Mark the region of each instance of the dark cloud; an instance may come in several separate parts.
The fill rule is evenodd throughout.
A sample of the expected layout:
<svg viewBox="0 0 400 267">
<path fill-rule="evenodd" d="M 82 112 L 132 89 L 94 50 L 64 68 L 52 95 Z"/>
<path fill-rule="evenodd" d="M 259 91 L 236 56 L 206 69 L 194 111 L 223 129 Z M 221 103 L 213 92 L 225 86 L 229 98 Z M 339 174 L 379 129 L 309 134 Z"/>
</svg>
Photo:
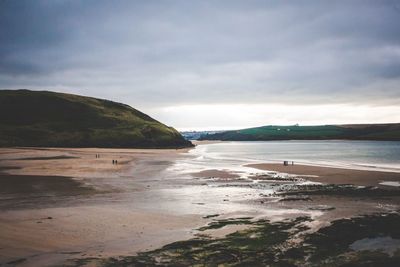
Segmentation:
<svg viewBox="0 0 400 267">
<path fill-rule="evenodd" d="M 2 0 L 0 6 L 0 88 L 13 88 L 51 89 L 115 99 L 137 106 L 171 106 L 183 103 L 318 103 L 322 102 L 370 104 L 383 103 L 400 103 L 400 7 L 397 1 L 125 1 L 22 1 Z"/>
</svg>

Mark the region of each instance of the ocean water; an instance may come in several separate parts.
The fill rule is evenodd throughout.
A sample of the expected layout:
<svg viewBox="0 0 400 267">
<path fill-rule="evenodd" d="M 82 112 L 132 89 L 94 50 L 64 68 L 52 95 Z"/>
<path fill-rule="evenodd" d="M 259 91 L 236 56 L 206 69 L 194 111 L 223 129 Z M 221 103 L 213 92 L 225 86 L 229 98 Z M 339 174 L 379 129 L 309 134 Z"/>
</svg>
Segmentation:
<svg viewBox="0 0 400 267">
<path fill-rule="evenodd" d="M 281 163 L 285 160 L 293 161 L 297 164 L 346 168 L 354 169 L 373 170 L 400 172 L 400 141 L 334 141 L 282 141 L 250 142 L 223 142 L 211 144 L 202 144 L 197 146 L 188 153 L 190 157 L 178 161 L 174 168 L 183 170 L 224 169 L 228 169 L 240 172 L 250 172 L 248 168 L 242 166 L 251 163 Z"/>
</svg>

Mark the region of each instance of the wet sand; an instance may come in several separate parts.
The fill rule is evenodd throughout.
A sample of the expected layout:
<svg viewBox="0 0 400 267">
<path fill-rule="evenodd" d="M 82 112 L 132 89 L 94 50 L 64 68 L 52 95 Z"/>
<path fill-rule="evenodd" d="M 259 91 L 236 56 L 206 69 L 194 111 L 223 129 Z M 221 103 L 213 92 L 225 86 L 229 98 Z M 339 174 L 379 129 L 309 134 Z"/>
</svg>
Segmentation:
<svg viewBox="0 0 400 267">
<path fill-rule="evenodd" d="M 91 188 L 86 186 L 82 183 L 69 177 L 61 176 L 49 176 L 27 175 L 20 175 L 0 174 L 0 194 L 3 196 L 7 195 L 22 194 L 26 196 L 31 195 L 46 194 L 44 193 L 55 195 L 79 195 L 91 193 L 96 192 Z"/>
<path fill-rule="evenodd" d="M 362 214 L 398 210 L 399 198 L 372 199 L 367 196 L 355 200 L 338 196 L 313 196 L 311 201 L 294 201 L 280 202 L 277 196 L 265 196 L 273 192 L 272 186 L 277 185 L 276 181 L 261 183 L 239 177 L 237 170 L 211 168 L 188 175 L 169 168 L 181 159 L 190 160 L 192 156 L 184 150 L 86 149 L 24 148 L 6 149 L 0 149 L 0 251 L 0 264 L 17 261 L 19 266 L 43 266 L 62 265 L 66 260 L 92 257 L 99 258 L 130 256 L 142 251 L 152 250 L 175 241 L 186 240 L 197 235 L 207 235 L 219 238 L 225 235 L 249 227 L 244 225 L 234 225 L 198 232 L 199 228 L 217 220 L 244 217 L 277 221 L 300 216 L 308 216 L 313 219 L 312 229 L 327 225 L 331 220 Z M 309 180 L 326 183 L 366 185 L 376 185 L 381 181 L 399 181 L 400 174 L 349 170 L 295 165 L 286 167 L 275 164 L 247 165 L 257 173 L 257 169 L 301 175 Z M 323 210 L 320 206 L 333 206 L 334 209 Z M 117 158 L 118 164 L 111 164 Z"/>
<path fill-rule="evenodd" d="M 378 183 L 385 181 L 400 181 L 400 173 L 390 172 L 370 171 L 335 168 L 303 165 L 293 165 L 285 166 L 282 164 L 276 164 L 264 163 L 262 164 L 249 164 L 245 166 L 258 169 L 302 176 L 306 176 L 307 180 L 329 184 L 351 184 L 365 186 L 383 186 Z"/>
<path fill-rule="evenodd" d="M 207 178 L 211 178 L 230 179 L 239 178 L 240 176 L 236 174 L 229 172 L 229 170 L 223 170 L 209 169 L 211 170 L 206 170 L 198 172 L 192 173 L 192 176 L 196 177 Z"/>
<path fill-rule="evenodd" d="M 146 180 L 155 177 L 186 150 L 96 149 L 53 149 L 17 148 L 19 149 L 0 149 L 0 261 L 0 265 L 15 261 L 19 262 L 18 266 L 52 266 L 70 258 L 91 257 L 103 257 L 127 255 L 164 245 L 174 241 L 190 238 L 193 234 L 192 229 L 202 226 L 205 221 L 200 214 L 175 214 L 145 207 L 140 204 L 149 202 L 157 208 L 157 193 L 151 189 L 157 187 L 157 180 Z M 112 159 L 118 159 L 118 165 L 112 164 Z M 100 158 L 96 158 L 95 154 L 100 154 Z"/>
<path fill-rule="evenodd" d="M 26 266 L 42 266 L 58 264 L 62 261 L 69 258 L 90 257 L 105 257 L 135 254 L 138 251 L 143 251 L 161 246 L 177 240 L 187 239 L 192 236 L 190 229 L 202 224 L 202 219 L 195 216 L 180 216 L 168 214 L 147 212 L 139 209 L 133 209 L 127 206 L 103 203 L 103 205 L 90 205 L 7 211 L 3 211 L 0 220 L 1 251 L 0 259 L 3 264 L 10 261 L 22 258 L 26 259 Z"/>
</svg>

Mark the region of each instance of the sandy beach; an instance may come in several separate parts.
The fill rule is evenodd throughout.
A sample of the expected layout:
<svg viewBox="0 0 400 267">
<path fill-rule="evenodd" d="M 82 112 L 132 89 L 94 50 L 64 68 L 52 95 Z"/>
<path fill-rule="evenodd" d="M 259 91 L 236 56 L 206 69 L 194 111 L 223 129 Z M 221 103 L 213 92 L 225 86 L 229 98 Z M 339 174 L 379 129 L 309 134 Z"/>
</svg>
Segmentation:
<svg viewBox="0 0 400 267">
<path fill-rule="evenodd" d="M 347 197 L 348 193 L 339 187 L 334 189 L 339 191 L 317 194 L 304 197 L 303 180 L 330 184 L 348 184 L 383 187 L 392 192 L 398 188 L 380 185 L 382 181 L 400 182 L 400 173 L 363 171 L 299 165 L 283 166 L 276 164 L 246 164 L 242 166 L 232 165 L 232 169 L 226 165 L 222 168 L 211 166 L 200 171 L 180 172 L 197 158 L 189 149 L 173 150 L 111 149 L 27 148 L 0 148 L 0 263 L 21 266 L 53 266 L 67 263 L 74 265 L 75 260 L 91 258 L 97 261 L 112 257 L 120 259 L 158 248 L 176 241 L 181 241 L 196 237 L 222 238 L 231 233 L 252 228 L 251 224 L 243 225 L 247 220 L 267 219 L 273 223 L 306 216 L 314 220 L 308 224 L 311 232 L 329 225 L 331 221 L 358 215 L 393 211 L 399 208 L 400 197 L 398 193 L 386 195 L 378 200 L 369 196 L 370 192 L 357 192 L 357 200 Z M 295 190 L 288 195 L 281 189 L 291 184 Z M 220 222 L 228 223 L 220 228 L 211 226 Z M 297 185 L 301 191 L 301 199 L 296 192 Z M 249 173 L 242 172 L 240 168 L 245 168 Z M 112 160 L 118 160 L 118 164 L 112 164 Z"/>
<path fill-rule="evenodd" d="M 250 164 L 245 166 L 256 168 L 261 170 L 265 170 L 301 176 L 306 176 L 308 180 L 328 184 L 351 184 L 365 186 L 382 186 L 380 183 L 387 181 L 400 182 L 400 173 L 393 172 L 371 171 L 336 168 L 304 165 L 291 165 L 285 166 L 282 164 L 275 164 L 265 163 L 263 164 Z"/>
<path fill-rule="evenodd" d="M 187 150 L 69 149 L 47 149 L 17 148 L 17 149 L 0 149 L 0 195 L 1 199 L 0 234 L 0 262 L 4 264 L 13 260 L 24 259 L 20 266 L 51 265 L 71 257 L 82 256 L 97 256 L 128 255 L 192 236 L 191 229 L 202 225 L 205 221 L 198 215 L 178 215 L 160 211 L 153 211 L 131 203 L 136 200 L 143 201 L 143 196 L 151 194 L 151 186 L 157 187 L 154 181 L 142 180 L 141 172 L 146 172 L 147 176 L 153 177 L 176 157 Z M 145 164 L 150 159 L 154 159 L 150 167 Z M 137 172 L 129 170 L 141 165 Z M 112 164 L 113 159 L 119 160 L 117 165 Z M 153 205 L 156 207 L 156 195 Z M 100 154 L 100 158 L 96 158 L 96 154 Z"/>
</svg>

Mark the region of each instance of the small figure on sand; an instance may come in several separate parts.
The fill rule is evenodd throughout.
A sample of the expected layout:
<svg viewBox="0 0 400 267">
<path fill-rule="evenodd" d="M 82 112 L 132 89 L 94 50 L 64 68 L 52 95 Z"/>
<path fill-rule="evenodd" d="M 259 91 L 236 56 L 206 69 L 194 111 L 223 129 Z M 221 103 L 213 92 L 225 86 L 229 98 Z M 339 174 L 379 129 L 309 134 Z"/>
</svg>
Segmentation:
<svg viewBox="0 0 400 267">
<path fill-rule="evenodd" d="M 289 161 L 284 161 L 283 164 L 285 166 L 289 166 L 290 161 L 289 163 Z M 293 166 L 294 165 L 294 161 L 291 161 L 291 165 Z"/>
</svg>

